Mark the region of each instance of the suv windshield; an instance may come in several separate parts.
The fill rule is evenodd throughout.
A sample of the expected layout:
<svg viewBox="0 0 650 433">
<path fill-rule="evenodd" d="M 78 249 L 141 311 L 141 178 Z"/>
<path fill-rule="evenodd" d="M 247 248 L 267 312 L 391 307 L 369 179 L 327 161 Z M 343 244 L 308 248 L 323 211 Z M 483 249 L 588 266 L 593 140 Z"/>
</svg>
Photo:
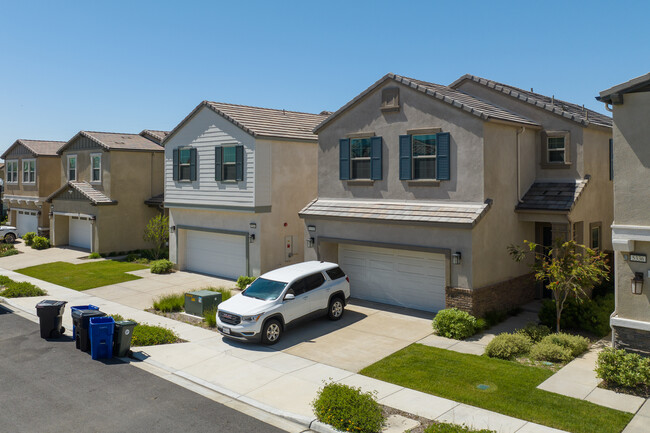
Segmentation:
<svg viewBox="0 0 650 433">
<path fill-rule="evenodd" d="M 288 283 L 264 279 L 262 278 L 257 278 L 241 295 L 263 300 L 274 300 L 278 298 Z"/>
</svg>

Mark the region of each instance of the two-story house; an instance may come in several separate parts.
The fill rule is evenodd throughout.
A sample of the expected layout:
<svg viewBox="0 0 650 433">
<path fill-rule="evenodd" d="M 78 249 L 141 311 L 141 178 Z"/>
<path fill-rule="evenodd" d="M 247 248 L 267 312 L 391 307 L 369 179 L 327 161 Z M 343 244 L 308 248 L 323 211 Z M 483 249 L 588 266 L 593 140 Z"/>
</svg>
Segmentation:
<svg viewBox="0 0 650 433">
<path fill-rule="evenodd" d="M 105 253 L 132 250 L 152 247 L 142 239 L 148 221 L 159 213 L 158 209 L 144 203 L 163 192 L 163 149 L 160 144 L 162 135 L 146 130 L 138 134 L 80 131 L 57 151 L 60 158 L 57 170 L 64 183 L 45 200 L 52 205 L 49 213 L 52 245 L 68 245 L 95 252 Z"/>
<path fill-rule="evenodd" d="M 614 347 L 626 349 L 650 356 L 650 289 L 649 285 L 650 269 L 647 258 L 650 253 L 650 147 L 647 142 L 650 131 L 650 73 L 602 91 L 597 99 L 605 103 L 613 113 L 613 165 L 614 193 L 614 223 L 612 227 L 612 240 L 615 252 L 616 309 L 610 320 Z"/>
<path fill-rule="evenodd" d="M 165 138 L 165 188 L 164 205 L 170 216 L 170 259 L 181 269 L 235 279 L 241 275 L 258 275 L 269 270 L 303 260 L 303 225 L 297 214 L 302 206 L 316 195 L 317 138 L 311 130 L 327 116 L 314 114 L 203 101 Z"/>
<path fill-rule="evenodd" d="M 46 201 L 47 197 L 61 185 L 60 163 L 60 157 L 56 152 L 66 143 L 59 141 L 25 140 L 20 139 L 14 142 L 2 156 L 5 161 L 5 170 L 3 199 L 4 207 L 8 210 L 9 224 L 16 227 L 18 236 L 21 236 L 28 232 L 34 232 L 42 235 L 49 236 L 50 223 L 49 218 L 49 205 Z"/>
<path fill-rule="evenodd" d="M 542 240 L 543 234 L 565 235 L 581 205 L 598 199 L 596 191 L 591 199 L 585 198 L 590 180 L 583 173 L 583 152 L 573 156 L 581 171 L 575 175 L 546 179 L 542 174 L 547 164 L 568 164 L 569 139 L 565 134 L 567 154 L 551 154 L 550 159 L 542 163 L 542 142 L 547 152 L 552 152 L 543 137 L 552 136 L 542 114 L 514 109 L 456 88 L 388 74 L 330 116 L 315 129 L 319 139 L 319 158 L 318 198 L 301 210 L 308 236 L 306 258 L 337 261 L 349 276 L 353 297 L 430 311 L 454 306 L 481 315 L 488 311 L 508 309 L 525 303 L 540 295 L 526 264 L 514 262 L 508 255 L 507 246 L 529 240 Z M 536 203 L 554 207 L 544 209 L 544 216 L 529 216 Z"/>
</svg>

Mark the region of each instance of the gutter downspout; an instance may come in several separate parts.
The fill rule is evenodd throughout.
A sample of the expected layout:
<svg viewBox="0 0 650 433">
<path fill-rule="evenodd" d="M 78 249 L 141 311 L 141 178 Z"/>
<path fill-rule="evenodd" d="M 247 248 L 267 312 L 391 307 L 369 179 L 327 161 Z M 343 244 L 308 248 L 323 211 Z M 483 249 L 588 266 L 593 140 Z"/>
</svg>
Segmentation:
<svg viewBox="0 0 650 433">
<path fill-rule="evenodd" d="M 517 196 L 518 204 L 522 202 L 521 198 L 520 183 L 521 185 L 520 178 L 520 171 L 521 173 L 520 164 L 520 135 L 526 131 L 526 127 L 521 126 L 521 129 L 516 132 L 516 152 L 517 164 L 516 162 L 517 168 L 516 174 L 517 178 L 516 180 L 517 192 Z"/>
<path fill-rule="evenodd" d="M 612 108 L 610 108 L 609 103 L 604 103 L 605 107 L 605 109 L 609 112 L 613 112 Z"/>
</svg>

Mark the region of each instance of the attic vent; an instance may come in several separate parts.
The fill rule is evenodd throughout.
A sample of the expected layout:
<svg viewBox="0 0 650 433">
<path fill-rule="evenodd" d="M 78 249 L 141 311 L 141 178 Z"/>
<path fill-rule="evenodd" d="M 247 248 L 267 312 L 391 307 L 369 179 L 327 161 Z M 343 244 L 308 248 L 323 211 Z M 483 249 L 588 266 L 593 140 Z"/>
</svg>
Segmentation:
<svg viewBox="0 0 650 433">
<path fill-rule="evenodd" d="M 332 112 L 330 111 L 324 110 L 322 111 L 318 114 L 323 115 L 328 115 L 328 116 L 332 114 Z"/>
<path fill-rule="evenodd" d="M 399 93 L 399 88 L 395 87 L 391 87 L 382 89 L 382 96 L 381 111 L 400 111 Z"/>
<path fill-rule="evenodd" d="M 117 144 L 126 144 L 122 141 L 116 141 L 118 142 L 114 142 Z"/>
</svg>

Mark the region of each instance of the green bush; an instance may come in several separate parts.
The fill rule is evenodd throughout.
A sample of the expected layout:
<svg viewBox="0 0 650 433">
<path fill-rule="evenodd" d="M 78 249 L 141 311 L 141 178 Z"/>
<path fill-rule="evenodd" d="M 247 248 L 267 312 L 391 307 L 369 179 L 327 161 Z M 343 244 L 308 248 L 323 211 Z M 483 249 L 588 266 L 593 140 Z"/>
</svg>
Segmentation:
<svg viewBox="0 0 650 433">
<path fill-rule="evenodd" d="M 595 371 L 598 377 L 611 384 L 627 387 L 650 386 L 650 358 L 646 358 L 634 353 L 629 353 L 624 350 L 616 350 L 611 348 L 607 348 L 599 353 Z"/>
<path fill-rule="evenodd" d="M 50 247 L 50 244 L 49 239 L 46 238 L 41 236 L 37 236 L 32 239 L 31 248 L 39 250 L 46 249 Z"/>
<path fill-rule="evenodd" d="M 6 276 L 2 275 L 0 275 L 0 286 L 6 287 L 7 286 L 15 282 L 14 281 L 14 280 Z"/>
<path fill-rule="evenodd" d="M 504 359 L 512 359 L 525 354 L 531 349 L 532 343 L 531 339 L 526 335 L 518 333 L 502 333 L 498 335 L 487 345 L 485 353 L 490 357 Z"/>
<path fill-rule="evenodd" d="M 210 328 L 213 328 L 217 326 L 216 319 L 217 308 L 216 306 L 212 308 L 204 311 L 203 316 L 206 323 Z"/>
<path fill-rule="evenodd" d="M 128 253 L 125 259 L 125 261 L 129 262 L 133 262 L 140 258 L 141 257 L 137 254 L 133 253 Z"/>
<path fill-rule="evenodd" d="M 589 346 L 589 341 L 585 337 L 561 333 L 554 333 L 542 338 L 541 343 L 549 343 L 558 345 L 569 350 L 573 358 L 577 357 L 587 350 Z"/>
<path fill-rule="evenodd" d="M 172 330 L 158 326 L 156 326 L 145 324 L 139 324 L 133 329 L 132 340 L 132 346 L 150 346 L 155 345 L 168 344 L 177 342 L 179 338 Z"/>
<path fill-rule="evenodd" d="M 13 246 L 15 245 L 4 243 L 0 243 L 0 257 L 4 257 L 19 254 L 20 252 Z"/>
<path fill-rule="evenodd" d="M 117 322 L 118 321 L 123 321 L 125 320 L 123 316 L 119 314 L 112 314 L 108 316 L 111 317 Z"/>
<path fill-rule="evenodd" d="M 13 282 L 8 284 L 4 290 L 0 292 L 0 296 L 11 298 L 24 297 L 43 296 L 47 295 L 47 292 L 32 284 L 28 282 Z"/>
<path fill-rule="evenodd" d="M 475 334 L 477 330 L 477 321 L 475 317 L 466 312 L 453 308 L 452 308 L 439 311 L 434 318 L 432 325 L 435 332 L 439 335 L 447 338 L 451 338 L 461 340 L 469 337 Z"/>
<path fill-rule="evenodd" d="M 101 258 L 100 254 L 97 252 L 93 252 L 87 257 L 90 259 L 97 259 Z"/>
<path fill-rule="evenodd" d="M 561 317 L 560 325 L 562 329 L 570 329 L 583 330 L 591 332 L 600 337 L 606 336 L 610 331 L 609 318 L 614 309 L 614 297 L 613 293 L 608 293 L 603 296 L 596 296 L 592 299 L 583 299 L 580 301 L 573 297 L 569 297 L 565 302 Z M 542 307 L 539 313 L 539 319 L 542 324 L 548 326 L 552 329 L 556 329 L 556 316 L 555 301 L 547 299 L 542 302 Z"/>
<path fill-rule="evenodd" d="M 460 425 L 447 423 L 434 423 L 426 429 L 425 428 L 424 433 L 497 433 L 493 430 L 484 429 L 476 430 L 471 428 L 464 425 Z"/>
<path fill-rule="evenodd" d="M 535 324 L 536 323 L 528 323 L 525 328 L 521 329 L 517 331 L 520 335 L 521 334 L 528 336 L 533 343 L 539 342 L 545 337 L 547 336 L 552 332 L 548 326 Z"/>
<path fill-rule="evenodd" d="M 239 276 L 236 283 L 240 290 L 243 290 L 254 281 L 255 281 L 256 277 L 248 276 Z"/>
<path fill-rule="evenodd" d="M 330 425 L 339 430 L 363 433 L 373 433 L 380 432 L 384 424 L 384 419 L 380 406 L 377 402 L 374 393 L 363 393 L 359 388 L 337 383 L 329 383 L 319 390 L 316 398 L 312 403 L 316 417 L 320 421 Z"/>
<path fill-rule="evenodd" d="M 156 301 L 155 300 L 153 304 L 153 308 L 159 311 L 164 312 L 177 312 L 183 310 L 184 304 L 185 294 L 169 294 L 158 297 Z"/>
<path fill-rule="evenodd" d="M 532 359 L 540 361 L 557 362 L 569 362 L 572 358 L 571 351 L 567 348 L 547 341 L 543 341 L 534 345 L 531 349 L 529 355 Z"/>
<path fill-rule="evenodd" d="M 173 263 L 170 261 L 166 259 L 162 259 L 160 260 L 156 260 L 152 262 L 151 263 L 151 273 L 157 274 L 170 273 L 173 267 Z"/>
<path fill-rule="evenodd" d="M 34 238 L 37 236 L 37 233 L 33 232 L 26 232 L 22 237 L 23 240 L 26 246 L 31 246 Z"/>
</svg>

